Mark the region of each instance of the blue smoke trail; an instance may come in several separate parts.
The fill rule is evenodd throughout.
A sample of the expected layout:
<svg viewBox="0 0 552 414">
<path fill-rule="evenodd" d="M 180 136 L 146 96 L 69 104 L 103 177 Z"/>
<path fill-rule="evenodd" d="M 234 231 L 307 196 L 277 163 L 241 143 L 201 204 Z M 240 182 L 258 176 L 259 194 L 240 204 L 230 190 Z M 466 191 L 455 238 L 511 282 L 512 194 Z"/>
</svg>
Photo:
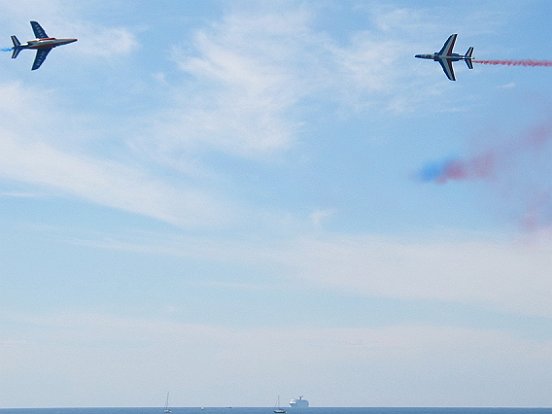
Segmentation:
<svg viewBox="0 0 552 414">
<path fill-rule="evenodd" d="M 435 162 L 426 164 L 423 168 L 419 171 L 418 176 L 423 182 L 437 181 L 439 177 L 441 177 L 446 167 L 447 161 L 443 162 Z"/>
<path fill-rule="evenodd" d="M 0 48 L 0 51 L 5 52 L 10 52 L 14 49 L 11 47 L 9 48 Z"/>
<path fill-rule="evenodd" d="M 459 161 L 453 158 L 448 158 L 441 161 L 437 161 L 429 163 L 422 167 L 418 173 L 417 176 L 421 181 L 426 182 L 430 182 L 443 183 L 447 181 L 449 172 L 453 169 L 453 167 L 459 163 Z"/>
</svg>

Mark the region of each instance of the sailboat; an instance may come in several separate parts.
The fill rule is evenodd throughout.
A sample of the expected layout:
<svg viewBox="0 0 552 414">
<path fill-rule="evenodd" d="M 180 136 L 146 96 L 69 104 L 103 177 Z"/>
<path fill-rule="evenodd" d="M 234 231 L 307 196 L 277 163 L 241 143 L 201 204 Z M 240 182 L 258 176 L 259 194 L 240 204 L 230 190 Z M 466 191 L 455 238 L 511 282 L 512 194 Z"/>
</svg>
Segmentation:
<svg viewBox="0 0 552 414">
<path fill-rule="evenodd" d="M 165 408 L 164 409 L 164 413 L 167 414 L 171 414 L 172 412 L 170 408 L 169 407 L 169 392 L 167 392 Z"/>
<path fill-rule="evenodd" d="M 285 414 L 286 412 L 286 410 L 280 407 L 280 396 L 278 396 L 277 403 L 273 411 L 276 414 Z"/>
</svg>

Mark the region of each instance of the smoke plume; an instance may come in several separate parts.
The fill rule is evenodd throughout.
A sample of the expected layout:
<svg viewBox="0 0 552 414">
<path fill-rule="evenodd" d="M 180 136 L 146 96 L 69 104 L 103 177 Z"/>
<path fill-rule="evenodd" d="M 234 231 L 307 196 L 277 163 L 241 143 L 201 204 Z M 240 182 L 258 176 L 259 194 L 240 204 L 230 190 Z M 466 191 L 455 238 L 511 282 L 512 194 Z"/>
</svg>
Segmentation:
<svg viewBox="0 0 552 414">
<path fill-rule="evenodd" d="M 442 185 L 460 181 L 485 183 L 501 198 L 496 207 L 505 213 L 513 216 L 524 229 L 535 230 L 552 227 L 552 122 L 548 121 L 534 126 L 512 137 L 497 137 L 489 148 L 483 148 L 471 155 L 463 157 L 451 157 L 427 163 L 419 171 L 417 175 L 421 181 Z"/>
<path fill-rule="evenodd" d="M 475 59 L 471 62 L 475 63 L 487 65 L 498 65 L 515 66 L 538 67 L 552 67 L 552 61 L 542 60 L 532 60 L 528 59 L 524 60 L 475 60 Z"/>
</svg>

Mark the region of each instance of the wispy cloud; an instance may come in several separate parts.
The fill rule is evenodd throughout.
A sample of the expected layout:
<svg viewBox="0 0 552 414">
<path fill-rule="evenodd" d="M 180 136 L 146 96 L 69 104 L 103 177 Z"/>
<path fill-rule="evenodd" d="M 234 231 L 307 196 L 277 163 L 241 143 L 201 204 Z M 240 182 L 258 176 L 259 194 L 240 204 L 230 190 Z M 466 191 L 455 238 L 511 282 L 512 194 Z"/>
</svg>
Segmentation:
<svg viewBox="0 0 552 414">
<path fill-rule="evenodd" d="M 199 223 L 206 225 L 211 222 L 224 221 L 224 212 L 213 210 L 213 201 L 207 194 L 189 189 L 173 187 L 138 170 L 113 162 L 96 160 L 88 157 L 71 154 L 57 150 L 44 144 L 34 144 L 22 145 L 4 133 L 0 145 L 1 153 L 0 158 L 1 162 L 0 173 L 3 177 L 56 189 L 62 194 L 69 194 L 102 205 L 148 216 L 180 226 L 188 226 Z"/>
<path fill-rule="evenodd" d="M 181 69 L 195 79 L 195 85 L 185 96 L 198 96 L 194 99 L 188 99 L 162 119 L 160 128 L 169 143 L 177 148 L 201 145 L 222 150 L 239 155 L 256 156 L 287 148 L 298 125 L 288 111 L 306 94 L 296 75 L 295 59 L 299 48 L 295 46 L 293 39 L 299 38 L 309 17 L 302 14 L 287 13 L 282 16 L 230 16 L 220 24 L 196 33 L 193 44 L 196 53 L 190 54 L 182 49 L 175 49 L 174 58 Z"/>
<path fill-rule="evenodd" d="M 0 198 L 38 198 L 43 196 L 41 193 L 35 192 L 11 191 L 2 191 L 4 192 L 0 192 Z"/>
<path fill-rule="evenodd" d="M 360 111 L 368 107 L 392 108 L 392 92 L 401 84 L 400 79 L 407 74 L 398 63 L 404 56 L 407 47 L 400 39 L 382 40 L 378 28 L 351 33 L 346 42 L 337 42 L 327 33 L 315 29 L 316 11 L 303 7 L 291 7 L 277 11 L 259 6 L 256 10 L 235 11 L 216 23 L 197 31 L 190 42 L 184 42 L 174 48 L 173 59 L 186 77 L 174 85 L 174 97 L 169 109 L 155 115 L 153 131 L 149 135 L 155 137 L 158 151 L 171 152 L 177 157 L 183 153 L 209 151 L 220 151 L 236 156 L 258 159 L 286 150 L 295 144 L 301 134 L 306 116 L 320 110 L 321 102 Z"/>
<path fill-rule="evenodd" d="M 38 91 L 31 91 L 18 84 L 0 85 L 3 92 L 0 104 L 0 112 L 13 122 L 0 126 L 0 176 L 10 179 L 54 190 L 59 194 L 71 195 L 101 205 L 147 216 L 168 222 L 179 226 L 208 225 L 226 222 L 232 214 L 230 203 L 223 203 L 202 190 L 170 184 L 145 172 L 136 166 L 129 166 L 113 160 L 96 158 L 82 153 L 77 149 L 64 148 L 71 139 L 67 135 L 63 114 L 48 111 L 48 105 L 36 105 L 46 98 Z M 36 123 L 30 124 L 26 121 L 30 116 Z M 47 133 L 44 128 L 49 125 Z"/>
</svg>

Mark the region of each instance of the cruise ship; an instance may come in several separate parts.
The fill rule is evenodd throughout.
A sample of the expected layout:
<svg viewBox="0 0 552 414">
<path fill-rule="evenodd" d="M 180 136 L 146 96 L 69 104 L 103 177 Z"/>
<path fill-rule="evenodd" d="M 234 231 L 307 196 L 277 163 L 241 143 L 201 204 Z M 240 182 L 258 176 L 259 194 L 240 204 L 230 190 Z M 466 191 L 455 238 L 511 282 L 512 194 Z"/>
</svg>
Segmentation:
<svg viewBox="0 0 552 414">
<path fill-rule="evenodd" d="M 309 403 L 308 400 L 303 399 L 303 396 L 300 396 L 297 398 L 292 399 L 289 403 L 290 407 L 299 408 L 305 408 L 309 407 Z"/>
</svg>

